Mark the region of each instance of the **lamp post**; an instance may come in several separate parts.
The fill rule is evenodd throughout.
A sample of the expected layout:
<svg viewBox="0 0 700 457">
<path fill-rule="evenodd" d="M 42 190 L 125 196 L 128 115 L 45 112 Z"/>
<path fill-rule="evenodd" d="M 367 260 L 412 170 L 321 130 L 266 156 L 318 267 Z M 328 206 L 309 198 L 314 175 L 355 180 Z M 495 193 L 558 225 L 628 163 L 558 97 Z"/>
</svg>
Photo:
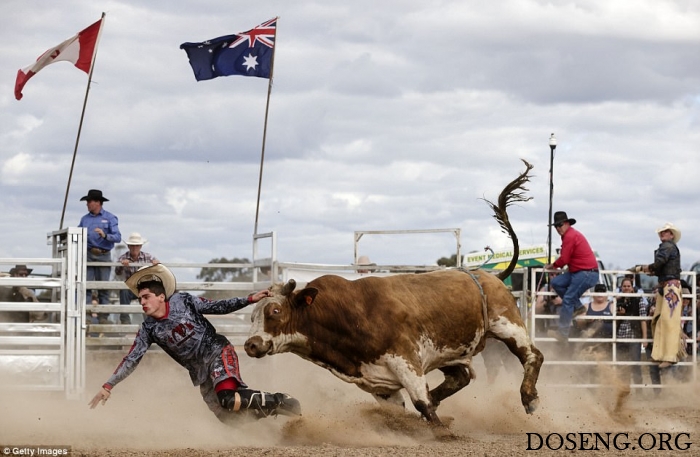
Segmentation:
<svg viewBox="0 0 700 457">
<path fill-rule="evenodd" d="M 556 149 L 557 143 L 554 133 L 552 133 L 549 140 L 550 154 L 550 163 L 549 180 L 550 184 L 549 201 L 549 214 L 548 231 L 548 264 L 551 264 L 552 260 L 552 213 L 553 191 L 553 172 L 554 150 Z"/>
</svg>

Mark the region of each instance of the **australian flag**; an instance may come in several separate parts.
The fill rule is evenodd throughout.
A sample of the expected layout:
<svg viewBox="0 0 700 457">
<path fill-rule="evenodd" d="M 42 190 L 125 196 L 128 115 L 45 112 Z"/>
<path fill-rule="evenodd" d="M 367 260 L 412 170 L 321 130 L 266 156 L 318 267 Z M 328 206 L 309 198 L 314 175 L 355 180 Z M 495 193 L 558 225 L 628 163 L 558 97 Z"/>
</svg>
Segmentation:
<svg viewBox="0 0 700 457">
<path fill-rule="evenodd" d="M 196 79 L 198 81 L 211 79 L 221 76 L 237 75 L 270 78 L 273 52 L 275 40 L 277 17 L 257 26 L 250 30 L 237 34 L 224 36 L 198 43 L 184 43 L 180 46 L 187 54 Z"/>
</svg>

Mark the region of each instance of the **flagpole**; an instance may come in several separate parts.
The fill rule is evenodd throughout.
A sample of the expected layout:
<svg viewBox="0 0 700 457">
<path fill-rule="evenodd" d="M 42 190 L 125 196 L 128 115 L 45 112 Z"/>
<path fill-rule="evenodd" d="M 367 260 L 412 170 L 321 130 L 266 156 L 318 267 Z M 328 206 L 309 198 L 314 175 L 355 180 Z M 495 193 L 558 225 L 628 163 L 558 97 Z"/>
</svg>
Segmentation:
<svg viewBox="0 0 700 457">
<path fill-rule="evenodd" d="M 269 79 L 265 114 L 261 157 L 259 172 L 259 176 L 257 194 L 256 209 L 254 229 L 254 236 L 258 235 L 258 225 L 262 178 L 265 150 L 266 136 L 269 106 L 271 92 L 273 80 L 274 64 L 274 59 L 277 46 L 277 31 L 279 23 L 279 17 L 276 17 L 275 39 L 271 58 L 270 71 L 270 75 Z"/>
<path fill-rule="evenodd" d="M 65 194 L 59 229 L 60 231 L 63 227 L 64 219 L 72 177 L 76 157 L 87 103 L 93 71 L 100 39 L 104 25 L 104 21 L 106 15 L 103 11 L 101 18 L 100 28 L 98 34 L 93 51 L 93 54 L 88 79 L 79 125 L 74 148 L 70 170 Z"/>
</svg>

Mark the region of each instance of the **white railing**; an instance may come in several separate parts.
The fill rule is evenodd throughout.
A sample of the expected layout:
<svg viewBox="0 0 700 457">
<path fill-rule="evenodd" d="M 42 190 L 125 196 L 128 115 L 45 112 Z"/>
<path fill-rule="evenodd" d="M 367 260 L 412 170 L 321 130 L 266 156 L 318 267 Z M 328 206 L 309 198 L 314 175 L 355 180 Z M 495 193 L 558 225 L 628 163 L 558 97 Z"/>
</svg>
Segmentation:
<svg viewBox="0 0 700 457">
<path fill-rule="evenodd" d="M 585 295 L 592 297 L 599 296 L 612 297 L 611 311 L 613 316 L 578 316 L 575 321 L 602 320 L 612 321 L 612 338 L 587 338 L 582 336 L 569 338 L 568 345 L 546 335 L 547 323 L 551 323 L 548 328 L 557 328 L 558 314 L 538 314 L 536 310 L 537 299 L 541 297 L 555 297 L 554 291 L 540 291 L 536 280 L 545 270 L 535 269 L 531 278 L 531 294 L 529 316 L 531 338 L 535 344 L 545 355 L 543 370 L 543 383 L 551 387 L 569 386 L 574 387 L 596 387 L 603 384 L 586 382 L 585 376 L 580 376 L 581 372 L 575 372 L 575 367 L 624 367 L 635 366 L 656 368 L 658 364 L 649 360 L 633 361 L 620 360 L 618 344 L 638 343 L 652 343 L 650 324 L 648 328 L 648 338 L 617 338 L 617 328 L 620 321 L 644 321 L 650 323 L 652 316 L 642 317 L 636 316 L 617 316 L 617 298 L 622 297 L 645 297 L 651 306 L 655 303 L 656 293 L 624 293 L 612 291 L 597 293 L 588 291 Z M 692 341 L 687 341 L 691 346 L 691 351 L 685 359 L 675 364 L 673 369 L 677 372 L 679 368 L 688 372 L 692 380 L 697 380 L 698 373 L 697 344 L 695 340 L 698 331 L 697 294 L 695 272 L 682 272 L 682 277 L 690 277 L 691 294 L 683 296 L 691 299 L 691 315 L 681 317 L 681 326 L 690 321 L 693 325 Z M 610 346 L 610 360 L 593 357 L 587 352 L 596 344 Z M 620 279 L 630 272 L 623 270 L 604 270 L 600 274 L 610 274 Z M 636 388 L 658 388 L 664 385 L 643 382 L 630 385 Z M 547 376 L 558 369 L 559 375 Z M 682 313 L 682 303 L 676 310 Z M 620 287 L 616 282 L 615 287 Z"/>
<path fill-rule="evenodd" d="M 108 350 L 120 350 L 131 345 L 142 320 L 142 308 L 135 300 L 130 304 L 120 304 L 118 291 L 128 288 L 122 279 L 116 279 L 109 281 L 86 281 L 86 290 L 108 290 L 116 292 L 111 295 L 111 305 L 90 304 L 86 306 L 86 312 L 91 315 L 110 315 L 108 324 L 87 323 L 86 345 L 90 348 L 100 348 Z M 260 280 L 256 281 L 224 282 L 204 281 L 177 281 L 177 290 L 199 295 L 215 292 L 227 292 L 220 294 L 220 298 L 243 297 L 256 290 L 269 287 L 270 281 Z M 214 325 L 220 333 L 228 337 L 234 345 L 241 346 L 248 336 L 252 308 L 248 307 L 228 315 L 208 315 L 207 317 Z M 162 261 L 178 278 L 178 271 L 208 268 L 220 268 L 226 270 L 248 270 L 252 272 L 254 263 L 171 263 Z M 131 314 L 132 324 L 121 324 L 119 318 L 114 315 Z M 120 263 L 88 262 L 86 266 L 119 266 Z M 135 263 L 130 266 L 139 267 L 145 265 Z"/>
<path fill-rule="evenodd" d="M 51 301 L 36 302 L 18 301 L 0 301 L 0 361 L 0 385 L 5 388 L 27 388 L 35 390 L 63 390 L 71 387 L 71 380 L 66 368 L 66 348 L 70 343 L 67 337 L 65 304 L 63 300 L 64 292 L 65 276 L 51 277 L 14 277 L 2 275 L 0 279 L 0 286 L 6 294 L 2 294 L 8 299 L 15 287 L 25 287 L 31 290 L 40 290 L 49 291 L 52 297 Z M 0 259 L 0 270 L 10 269 L 18 264 L 47 267 L 52 270 L 65 271 L 64 259 L 40 258 L 42 259 L 16 258 L 14 259 Z M 32 313 L 47 313 L 52 319 L 32 322 L 27 318 Z"/>
</svg>

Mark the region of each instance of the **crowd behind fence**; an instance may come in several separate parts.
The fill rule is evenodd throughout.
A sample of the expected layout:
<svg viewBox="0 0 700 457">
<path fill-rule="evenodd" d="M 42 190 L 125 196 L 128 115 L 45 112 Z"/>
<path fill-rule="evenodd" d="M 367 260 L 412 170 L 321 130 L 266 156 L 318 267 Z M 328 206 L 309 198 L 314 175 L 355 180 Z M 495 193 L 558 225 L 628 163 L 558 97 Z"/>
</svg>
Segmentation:
<svg viewBox="0 0 700 457">
<path fill-rule="evenodd" d="M 562 384 L 580 387 L 595 387 L 601 384 L 587 382 L 577 375 L 571 375 L 573 367 L 609 366 L 616 367 L 646 366 L 655 367 L 657 363 L 643 357 L 641 361 L 620 360 L 619 344 L 652 344 L 651 322 L 652 316 L 628 316 L 618 315 L 617 299 L 624 297 L 646 298 L 650 306 L 655 303 L 657 292 L 653 291 L 629 293 L 619 292 L 622 279 L 631 274 L 628 270 L 601 270 L 601 275 L 608 274 L 614 277 L 614 289 L 604 292 L 588 292 L 584 295 L 589 297 L 604 296 L 610 300 L 611 316 L 597 316 L 581 315 L 574 319 L 582 321 L 603 320 L 612 322 L 612 334 L 610 338 L 590 337 L 583 335 L 570 337 L 566 344 L 546 335 L 547 325 L 556 325 L 560 315 L 551 313 L 538 313 L 536 304 L 539 297 L 552 298 L 556 296 L 555 292 L 541 290 L 535 279 L 546 272 L 542 269 L 535 269 L 531 278 L 529 317 L 530 332 L 536 346 L 545 352 L 545 361 L 543 370 L 568 368 L 570 376 L 558 377 L 557 381 L 568 379 Z M 681 326 L 692 321 L 692 333 L 685 340 L 689 349 L 687 357 L 675 364 L 670 372 L 676 380 L 697 380 L 698 368 L 698 293 L 694 271 L 681 272 L 691 292 L 682 296 L 691 300 L 690 314 L 681 317 Z M 617 331 L 621 321 L 644 321 L 649 323 L 647 338 L 620 338 Z M 636 388 L 659 388 L 664 386 L 645 382 L 631 385 Z M 609 352 L 599 350 L 594 358 L 591 352 L 601 348 L 610 348 Z M 677 311 L 682 312 L 680 304 Z"/>
</svg>

